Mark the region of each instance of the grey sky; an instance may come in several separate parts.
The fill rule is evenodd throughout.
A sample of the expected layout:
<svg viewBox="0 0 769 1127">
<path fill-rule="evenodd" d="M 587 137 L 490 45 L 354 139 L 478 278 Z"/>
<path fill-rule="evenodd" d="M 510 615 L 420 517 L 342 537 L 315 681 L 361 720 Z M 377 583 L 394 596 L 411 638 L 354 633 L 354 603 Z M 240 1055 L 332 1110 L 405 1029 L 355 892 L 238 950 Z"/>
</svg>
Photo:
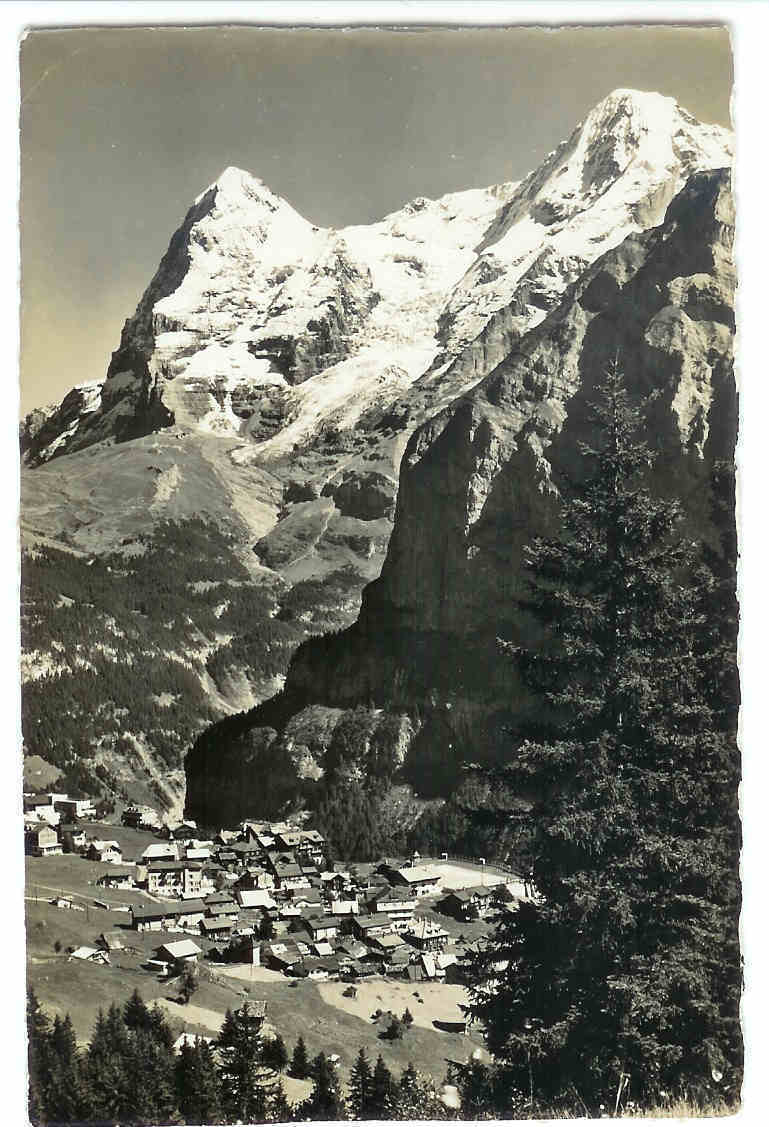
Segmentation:
<svg viewBox="0 0 769 1127">
<path fill-rule="evenodd" d="M 412 198 L 519 178 L 538 164 L 598 100 L 620 85 L 670 94 L 700 119 L 728 125 L 732 70 L 728 36 L 722 28 L 659 27 L 416 31 L 303 31 L 232 28 L 93 29 L 31 33 L 22 45 L 22 411 L 58 398 L 75 383 L 103 376 L 122 328 L 194 197 L 229 164 L 255 173 L 313 222 L 335 226 L 375 220 Z"/>
</svg>

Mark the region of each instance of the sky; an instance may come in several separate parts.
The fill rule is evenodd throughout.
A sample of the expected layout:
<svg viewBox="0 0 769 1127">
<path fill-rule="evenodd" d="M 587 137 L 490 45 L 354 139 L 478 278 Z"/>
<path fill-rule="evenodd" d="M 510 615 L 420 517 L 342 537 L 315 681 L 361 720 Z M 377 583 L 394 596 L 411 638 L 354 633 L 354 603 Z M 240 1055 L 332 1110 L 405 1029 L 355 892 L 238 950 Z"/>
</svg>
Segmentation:
<svg viewBox="0 0 769 1127">
<path fill-rule="evenodd" d="M 518 179 L 540 163 L 600 99 L 619 86 L 670 94 L 701 120 L 728 125 L 732 67 L 728 32 L 724 28 L 683 26 L 410 30 L 244 28 L 99 28 L 29 32 L 21 47 L 21 261 L 22 276 L 21 413 L 61 398 L 74 384 L 103 377 L 122 330 L 192 200 L 230 164 L 256 174 L 311 221 L 337 227 L 376 220 L 412 198 Z"/>
</svg>

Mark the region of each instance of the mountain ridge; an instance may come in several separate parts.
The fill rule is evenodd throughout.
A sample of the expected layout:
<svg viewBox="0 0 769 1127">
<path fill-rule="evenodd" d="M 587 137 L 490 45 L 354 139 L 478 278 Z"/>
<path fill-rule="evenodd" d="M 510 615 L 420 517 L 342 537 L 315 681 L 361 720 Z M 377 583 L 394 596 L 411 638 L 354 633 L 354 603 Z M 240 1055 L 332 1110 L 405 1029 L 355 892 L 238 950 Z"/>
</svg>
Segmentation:
<svg viewBox="0 0 769 1127">
<path fill-rule="evenodd" d="M 26 550 L 55 547 L 88 559 L 138 556 L 162 536 L 164 521 L 183 527 L 200 518 L 220 530 L 227 567 L 244 568 L 254 589 L 255 628 L 266 629 L 262 616 L 293 623 L 281 645 L 298 645 L 307 634 L 352 624 L 364 585 L 380 575 L 393 526 L 402 456 L 414 434 L 481 382 L 558 308 L 568 290 L 602 254 L 662 221 L 667 202 L 699 168 L 732 161 L 727 131 L 697 123 L 668 98 L 622 93 L 608 96 L 541 166 L 520 182 L 449 193 L 434 201 L 420 196 L 373 224 L 332 229 L 315 226 L 250 173 L 230 167 L 197 196 L 135 310 L 127 320 L 104 380 L 80 384 L 52 410 L 34 412 L 22 423 L 22 542 Z M 191 657 L 208 697 L 220 711 L 246 706 L 275 682 L 243 664 L 248 647 L 240 635 L 213 642 L 210 607 L 197 608 L 202 628 L 190 635 Z M 217 583 L 217 561 L 201 557 L 196 583 Z M 61 609 L 35 606 L 55 642 Z M 611 119 L 616 137 L 588 143 L 597 122 Z M 590 171 L 582 208 L 577 198 L 587 165 Z M 658 323 L 656 334 L 676 334 L 677 325 Z M 209 662 L 220 680 L 199 671 Z M 40 669 L 52 655 L 40 652 Z"/>
</svg>

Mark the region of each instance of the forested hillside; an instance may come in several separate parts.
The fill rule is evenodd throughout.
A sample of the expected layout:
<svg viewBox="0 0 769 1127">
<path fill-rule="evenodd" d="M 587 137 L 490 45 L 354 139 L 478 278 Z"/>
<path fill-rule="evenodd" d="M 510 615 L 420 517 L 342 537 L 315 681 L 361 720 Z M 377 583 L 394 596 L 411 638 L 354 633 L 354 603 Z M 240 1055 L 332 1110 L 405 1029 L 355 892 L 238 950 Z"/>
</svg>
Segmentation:
<svg viewBox="0 0 769 1127">
<path fill-rule="evenodd" d="M 200 519 L 161 525 L 151 539 L 132 545 L 131 553 L 87 557 L 47 546 L 24 552 L 22 563 L 22 636 L 24 651 L 23 729 L 25 750 L 66 771 L 62 784 L 91 793 L 140 797 L 142 786 L 165 807 L 177 802 L 183 781 L 182 759 L 200 727 L 277 689 L 296 645 L 323 621 L 338 625 L 350 619 L 358 603 L 348 601 L 350 582 L 343 570 L 325 584 L 326 600 L 319 600 L 314 582 L 288 589 L 271 577 L 258 585 L 242 560 L 234 540 L 214 524 Z"/>
</svg>

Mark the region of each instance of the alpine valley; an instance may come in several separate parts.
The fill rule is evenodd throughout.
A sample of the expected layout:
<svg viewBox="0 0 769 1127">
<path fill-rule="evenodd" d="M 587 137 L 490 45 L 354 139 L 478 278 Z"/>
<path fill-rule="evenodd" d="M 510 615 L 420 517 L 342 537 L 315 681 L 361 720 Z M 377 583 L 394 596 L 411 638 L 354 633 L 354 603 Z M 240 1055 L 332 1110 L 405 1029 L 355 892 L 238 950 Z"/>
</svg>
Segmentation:
<svg viewBox="0 0 769 1127">
<path fill-rule="evenodd" d="M 331 780 L 341 794 L 376 779 L 378 818 L 405 831 L 430 817 L 463 785 L 468 764 L 497 757 L 528 700 L 499 653 L 498 638 L 520 642 L 533 629 L 515 608 L 522 589 L 522 549 L 533 537 L 556 527 L 561 483 L 580 471 L 579 444 L 591 438 L 585 407 L 596 379 L 618 357 L 630 391 L 644 406 L 659 491 L 681 499 L 692 535 L 719 541 L 707 497 L 714 468 L 733 461 L 735 421 L 731 136 L 658 94 L 618 89 L 523 181 L 414 200 L 377 223 L 334 230 L 316 226 L 249 173 L 230 167 L 194 201 L 121 336 L 104 378 L 81 383 L 58 404 L 32 413 L 22 422 L 23 727 L 26 759 L 91 795 L 154 803 L 210 826 L 325 802 Z"/>
</svg>

